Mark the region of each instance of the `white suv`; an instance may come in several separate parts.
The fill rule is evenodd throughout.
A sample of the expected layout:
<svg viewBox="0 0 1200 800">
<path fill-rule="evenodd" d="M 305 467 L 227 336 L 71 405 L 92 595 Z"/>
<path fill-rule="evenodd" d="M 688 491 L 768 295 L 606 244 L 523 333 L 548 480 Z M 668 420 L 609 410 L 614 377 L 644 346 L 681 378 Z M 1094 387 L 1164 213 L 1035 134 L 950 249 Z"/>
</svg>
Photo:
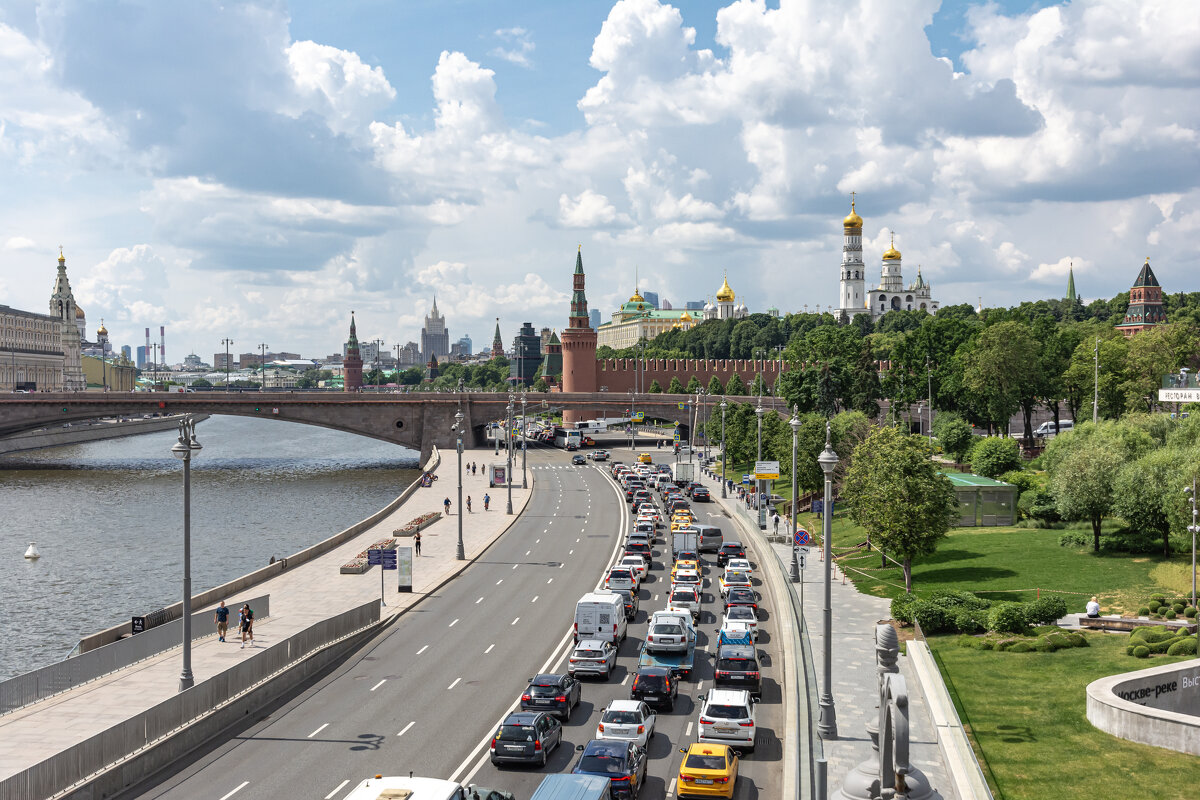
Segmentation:
<svg viewBox="0 0 1200 800">
<path fill-rule="evenodd" d="M 700 695 L 699 732 L 698 741 L 702 743 L 718 743 L 733 746 L 743 750 L 754 750 L 756 731 L 755 704 L 748 692 L 743 690 L 713 690 L 705 695 Z"/>
</svg>

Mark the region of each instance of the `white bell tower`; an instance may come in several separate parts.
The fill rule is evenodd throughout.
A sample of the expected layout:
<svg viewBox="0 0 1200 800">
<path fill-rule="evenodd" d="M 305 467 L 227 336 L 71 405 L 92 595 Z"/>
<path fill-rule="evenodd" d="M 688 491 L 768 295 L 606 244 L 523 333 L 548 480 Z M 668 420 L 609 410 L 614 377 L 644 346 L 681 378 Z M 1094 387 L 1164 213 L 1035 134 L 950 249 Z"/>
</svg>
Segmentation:
<svg viewBox="0 0 1200 800">
<path fill-rule="evenodd" d="M 855 211 L 855 193 L 852 192 L 851 212 L 843 220 L 843 251 L 840 284 L 840 309 L 850 316 L 867 311 L 867 299 L 865 291 L 865 269 L 862 256 L 862 219 Z"/>
</svg>

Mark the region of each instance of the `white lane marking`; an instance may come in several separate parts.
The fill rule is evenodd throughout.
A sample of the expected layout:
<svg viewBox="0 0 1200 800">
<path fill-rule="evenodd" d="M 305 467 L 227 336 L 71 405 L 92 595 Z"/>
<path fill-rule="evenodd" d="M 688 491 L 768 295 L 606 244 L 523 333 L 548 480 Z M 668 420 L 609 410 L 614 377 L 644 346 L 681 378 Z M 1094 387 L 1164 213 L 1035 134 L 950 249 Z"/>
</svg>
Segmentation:
<svg viewBox="0 0 1200 800">
<path fill-rule="evenodd" d="M 623 686 L 627 684 L 629 676 L 628 672 L 622 680 L 621 683 L 622 687 Z"/>
<path fill-rule="evenodd" d="M 527 550 L 526 554 L 524 555 L 529 556 L 531 554 L 531 550 Z"/>
<path fill-rule="evenodd" d="M 548 529 L 544 529 L 543 532 L 544 534 L 548 533 Z"/>
<path fill-rule="evenodd" d="M 700 680 L 701 681 L 698 681 L 696 690 L 697 694 L 702 693 L 704 681 Z"/>
<path fill-rule="evenodd" d="M 677 778 L 672 778 L 671 782 L 668 787 L 667 796 L 669 797 L 674 795 L 676 790 Z"/>
<path fill-rule="evenodd" d="M 520 618 L 519 616 L 515 618 L 511 624 L 510 622 L 510 626 L 513 625 L 517 624 L 517 621 L 518 623 Z"/>
<path fill-rule="evenodd" d="M 484 651 L 484 655 L 490 653 L 495 646 L 494 642 L 488 646 L 488 648 Z"/>
<path fill-rule="evenodd" d="M 497 586 L 503 583 L 503 579 L 501 579 L 496 582 L 496 584 Z"/>
<path fill-rule="evenodd" d="M 535 541 L 535 543 L 540 543 L 540 538 L 537 538 Z"/>
<path fill-rule="evenodd" d="M 692 728 L 693 724 L 691 720 L 687 724 L 685 731 L 685 738 L 691 735 Z"/>
<path fill-rule="evenodd" d="M 547 584 L 549 584 L 553 582 L 553 578 L 552 577 L 548 579 Z"/>
<path fill-rule="evenodd" d="M 448 627 L 453 627 L 460 621 L 458 617 L 450 623 Z"/>
<path fill-rule="evenodd" d="M 517 569 L 519 565 L 519 564 L 514 563 L 512 567 L 513 570 Z"/>
<path fill-rule="evenodd" d="M 309 734 L 307 738 L 312 738 L 318 734 L 330 724 L 328 723 L 324 723 L 311 733 Z"/>
<path fill-rule="evenodd" d="M 475 604 L 478 604 L 483 601 L 484 597 L 482 595 L 481 597 L 476 600 L 478 601 L 475 601 Z"/>
<path fill-rule="evenodd" d="M 332 792 L 325 796 L 324 800 L 330 800 L 334 797 L 349 783 L 349 779 L 347 779 L 342 781 Z"/>
<path fill-rule="evenodd" d="M 576 541 L 576 543 L 579 543 L 581 541 L 580 538 L 577 538 Z"/>
<path fill-rule="evenodd" d="M 653 598 L 654 602 L 658 600 L 659 596 L 658 594 L 655 594 Z"/>
<path fill-rule="evenodd" d="M 461 676 L 460 678 L 456 678 L 447 688 L 448 691 L 451 690 L 461 681 Z"/>
<path fill-rule="evenodd" d="M 570 549 L 569 551 L 569 555 L 572 555 L 574 551 L 574 549 Z"/>
<path fill-rule="evenodd" d="M 402 736 L 410 729 L 415 725 L 415 720 L 407 724 L 402 730 L 397 733 L 397 736 Z"/>
<path fill-rule="evenodd" d="M 248 785 L 249 781 L 244 781 L 234 789 L 223 796 L 220 800 L 227 800 L 243 788 Z"/>
<path fill-rule="evenodd" d="M 536 603 L 540 596 L 534 596 L 531 601 L 531 603 Z"/>
<path fill-rule="evenodd" d="M 374 686 L 369 690 L 373 692 L 385 683 L 387 680 L 386 678 L 381 680 Z"/>
<path fill-rule="evenodd" d="M 424 645 L 423 647 L 418 650 L 416 654 L 419 655 L 423 653 L 424 651 L 428 649 L 429 645 Z"/>
</svg>

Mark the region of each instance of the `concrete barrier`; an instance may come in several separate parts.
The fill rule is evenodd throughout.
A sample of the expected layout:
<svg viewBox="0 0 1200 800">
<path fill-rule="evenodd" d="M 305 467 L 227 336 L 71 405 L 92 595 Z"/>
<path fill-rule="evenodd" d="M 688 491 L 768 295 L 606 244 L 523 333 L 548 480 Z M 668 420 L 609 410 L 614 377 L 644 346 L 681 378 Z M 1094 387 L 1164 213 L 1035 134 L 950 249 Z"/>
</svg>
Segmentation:
<svg viewBox="0 0 1200 800">
<path fill-rule="evenodd" d="M 399 496 L 378 512 L 340 532 L 297 553 L 286 557 L 241 577 L 193 596 L 192 601 L 193 608 L 201 608 L 216 603 L 232 594 L 254 586 L 282 573 L 286 569 L 300 565 L 328 552 L 372 527 L 399 508 L 419 487 L 421 481 L 418 477 Z M 131 633 L 131 622 L 125 622 L 81 639 L 76 648 L 77 652 L 84 653 L 107 644 Z M 431 456 L 422 468 L 423 472 L 434 472 L 440 465 L 440 451 L 435 447 Z M 178 619 L 182 614 L 182 601 L 166 608 L 168 619 Z"/>
<path fill-rule="evenodd" d="M 1099 729 L 1123 739 L 1200 756 L 1200 662 L 1193 660 L 1114 675 L 1094 681 L 1087 688 L 1086 712 L 1088 720 Z"/>
</svg>

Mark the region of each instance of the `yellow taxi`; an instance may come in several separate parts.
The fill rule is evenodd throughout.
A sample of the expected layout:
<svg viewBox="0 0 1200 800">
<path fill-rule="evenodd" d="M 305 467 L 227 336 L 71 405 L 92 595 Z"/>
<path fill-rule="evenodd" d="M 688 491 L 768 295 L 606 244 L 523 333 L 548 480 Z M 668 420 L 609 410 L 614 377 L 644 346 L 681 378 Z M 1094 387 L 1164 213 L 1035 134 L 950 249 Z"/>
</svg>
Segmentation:
<svg viewBox="0 0 1200 800">
<path fill-rule="evenodd" d="M 696 520 L 695 515 L 690 511 L 680 511 L 674 513 L 672 516 L 672 522 L 680 522 L 688 524 L 693 524 Z"/>
<path fill-rule="evenodd" d="M 637 458 L 638 463 L 647 464 L 652 463 L 652 458 L 651 454 L 647 452 L 642 452 Z"/>
<path fill-rule="evenodd" d="M 690 518 L 678 518 L 672 520 L 670 530 L 674 532 L 691 528 L 694 524 L 694 519 Z"/>
<path fill-rule="evenodd" d="M 690 570 L 699 573 L 700 570 L 698 561 L 686 559 L 683 559 L 676 562 L 672 568 L 671 575 L 672 583 L 674 580 L 676 575 L 679 571 Z"/>
<path fill-rule="evenodd" d="M 678 797 L 733 797 L 740 763 L 739 753 L 727 745 L 707 743 L 696 743 L 687 748 L 679 748 L 685 754 L 680 766 L 677 784 Z"/>
</svg>

